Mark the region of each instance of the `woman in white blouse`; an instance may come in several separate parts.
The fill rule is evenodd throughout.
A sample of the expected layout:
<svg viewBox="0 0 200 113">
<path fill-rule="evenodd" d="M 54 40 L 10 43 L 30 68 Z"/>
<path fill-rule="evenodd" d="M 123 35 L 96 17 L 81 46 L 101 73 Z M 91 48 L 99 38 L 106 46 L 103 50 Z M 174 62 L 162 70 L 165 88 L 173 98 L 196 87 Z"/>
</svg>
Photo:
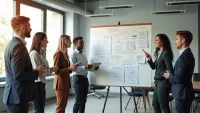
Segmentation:
<svg viewBox="0 0 200 113">
<path fill-rule="evenodd" d="M 43 66 L 46 70 L 46 73 L 42 74 L 44 75 L 37 78 L 39 79 L 35 81 L 36 83 L 36 97 L 34 101 L 33 100 L 33 104 L 35 112 L 36 113 L 44 113 L 45 102 L 46 92 L 45 90 L 46 76 L 50 75 L 51 72 L 53 72 L 57 71 L 58 68 L 56 67 L 51 67 L 49 68 L 48 62 L 47 62 L 45 54 L 46 53 L 45 49 L 47 46 L 48 41 L 47 38 L 46 34 L 42 32 L 37 32 L 34 36 L 32 42 L 32 44 L 30 50 L 30 57 L 33 68 L 34 69 L 35 69 L 39 66 Z"/>
</svg>

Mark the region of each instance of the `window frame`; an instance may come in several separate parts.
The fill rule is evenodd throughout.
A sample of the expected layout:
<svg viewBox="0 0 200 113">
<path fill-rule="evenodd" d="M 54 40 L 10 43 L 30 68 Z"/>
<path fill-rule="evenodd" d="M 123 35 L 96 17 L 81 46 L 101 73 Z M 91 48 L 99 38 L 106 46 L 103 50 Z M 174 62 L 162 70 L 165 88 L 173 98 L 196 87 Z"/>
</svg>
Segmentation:
<svg viewBox="0 0 200 113">
<path fill-rule="evenodd" d="M 66 32 L 65 33 L 66 29 L 66 25 L 65 27 L 66 22 L 65 17 L 66 16 L 65 12 L 51 7 L 43 5 L 33 1 L 23 0 L 13 0 L 14 4 L 13 5 L 13 18 L 16 15 L 20 15 L 20 4 L 28 5 L 29 6 L 40 9 L 43 11 L 43 16 L 42 25 L 43 23 L 42 28 L 42 32 L 46 32 L 47 26 L 46 27 L 47 23 L 47 10 L 53 11 L 62 15 L 63 18 L 61 19 L 63 20 L 62 25 L 63 31 L 62 31 L 64 35 Z M 6 77 L 0 77 L 0 82 L 4 82 Z M 51 73 L 50 77 L 52 75 Z"/>
</svg>

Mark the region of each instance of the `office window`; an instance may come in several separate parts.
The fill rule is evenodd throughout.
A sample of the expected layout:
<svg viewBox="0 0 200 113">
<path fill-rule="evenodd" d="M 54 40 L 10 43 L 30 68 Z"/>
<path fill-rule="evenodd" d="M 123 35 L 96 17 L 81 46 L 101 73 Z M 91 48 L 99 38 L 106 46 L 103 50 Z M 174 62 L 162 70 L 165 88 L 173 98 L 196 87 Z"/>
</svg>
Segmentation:
<svg viewBox="0 0 200 113">
<path fill-rule="evenodd" d="M 57 49 L 59 37 L 63 34 L 63 15 L 59 13 L 53 11 L 47 10 L 47 23 L 46 30 L 48 31 L 46 31 L 49 43 L 48 43 L 47 47 L 46 51 L 47 49 L 46 57 L 49 63 L 49 66 L 53 66 L 53 56 Z"/>
<path fill-rule="evenodd" d="M 13 1 L 11 0 L 0 0 L 0 82 L 2 78 L 5 78 L 5 71 L 4 56 L 4 52 L 5 48 L 12 37 L 13 36 L 13 32 L 11 27 L 10 22 L 13 16 L 13 9 L 14 11 L 13 5 Z"/>
<path fill-rule="evenodd" d="M 30 22 L 32 30 L 31 34 L 31 38 L 28 39 L 28 38 L 25 39 L 27 43 L 26 48 L 27 46 L 27 48 L 29 52 L 32 41 L 32 38 L 36 32 L 43 32 L 43 11 L 41 9 L 30 6 L 24 4 L 20 4 L 20 15 L 25 16 L 30 18 Z"/>
</svg>

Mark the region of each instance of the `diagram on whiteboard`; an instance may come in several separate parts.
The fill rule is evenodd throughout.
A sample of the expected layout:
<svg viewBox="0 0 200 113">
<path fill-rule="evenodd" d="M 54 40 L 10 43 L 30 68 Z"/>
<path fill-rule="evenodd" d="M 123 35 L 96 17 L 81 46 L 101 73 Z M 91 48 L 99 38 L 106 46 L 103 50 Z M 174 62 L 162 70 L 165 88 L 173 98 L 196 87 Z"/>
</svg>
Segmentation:
<svg viewBox="0 0 200 113">
<path fill-rule="evenodd" d="M 92 54 L 97 54 L 95 55 L 102 54 L 107 55 L 111 54 L 111 37 L 109 36 L 104 36 L 102 37 L 95 38 L 95 37 L 92 38 L 96 40 L 91 42 L 93 42 L 92 45 L 91 50 Z"/>
<path fill-rule="evenodd" d="M 123 55 L 119 54 L 121 55 L 110 55 L 110 59 L 109 57 L 110 61 L 109 59 L 110 62 L 109 63 L 111 66 L 116 65 L 129 65 L 136 64 L 136 56 L 132 55 Z"/>
<path fill-rule="evenodd" d="M 93 62 L 101 63 L 100 68 L 100 70 L 95 72 L 96 78 L 96 83 L 99 84 L 120 85 L 123 86 L 134 86 L 132 85 L 141 86 L 150 86 L 151 84 L 151 69 L 147 63 L 146 62 L 146 58 L 144 53 L 142 50 L 143 48 L 146 52 L 151 53 L 151 24 L 146 24 L 148 25 L 142 24 L 135 25 L 119 26 L 99 27 L 95 27 L 90 29 L 90 61 Z"/>
</svg>

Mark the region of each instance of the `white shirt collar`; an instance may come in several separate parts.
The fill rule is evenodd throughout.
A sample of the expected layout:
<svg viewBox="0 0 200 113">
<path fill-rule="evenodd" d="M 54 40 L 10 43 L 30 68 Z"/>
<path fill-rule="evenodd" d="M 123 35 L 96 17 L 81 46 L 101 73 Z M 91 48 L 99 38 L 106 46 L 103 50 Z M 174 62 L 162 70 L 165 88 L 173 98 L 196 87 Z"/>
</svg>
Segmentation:
<svg viewBox="0 0 200 113">
<path fill-rule="evenodd" d="M 163 50 L 159 50 L 157 59 L 159 59 L 160 56 Z"/>
<path fill-rule="evenodd" d="M 20 36 L 16 34 L 14 34 L 14 36 L 20 39 L 24 44 L 25 45 L 28 43 Z"/>
<path fill-rule="evenodd" d="M 187 47 L 179 51 L 180 55 L 187 49 L 190 47 Z"/>
<path fill-rule="evenodd" d="M 82 53 L 84 52 L 82 50 L 80 51 L 75 48 L 75 50 L 76 52 L 81 54 Z"/>
</svg>

